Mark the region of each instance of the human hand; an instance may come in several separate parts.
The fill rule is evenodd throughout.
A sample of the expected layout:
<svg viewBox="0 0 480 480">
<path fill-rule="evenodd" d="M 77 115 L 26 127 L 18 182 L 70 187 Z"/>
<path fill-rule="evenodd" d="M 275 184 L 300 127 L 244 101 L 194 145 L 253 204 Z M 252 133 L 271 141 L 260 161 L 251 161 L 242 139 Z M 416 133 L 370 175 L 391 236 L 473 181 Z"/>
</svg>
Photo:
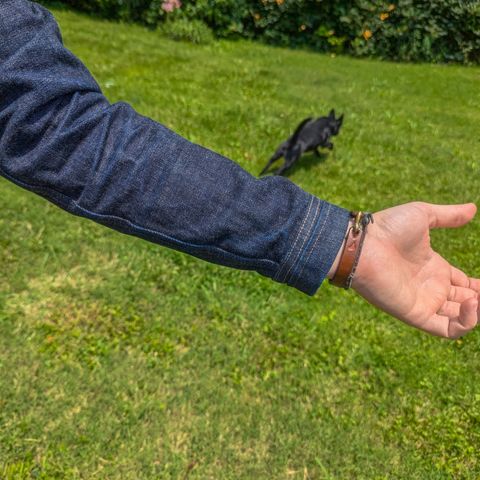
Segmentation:
<svg viewBox="0 0 480 480">
<path fill-rule="evenodd" d="M 430 247 L 430 229 L 459 227 L 469 222 L 476 214 L 476 206 L 471 204 L 442 206 L 418 202 L 414 202 L 381 211 L 374 214 L 374 223 L 369 225 L 359 263 L 351 286 L 370 303 L 410 325 L 435 335 L 454 339 L 466 334 L 476 326 L 479 317 L 478 308 L 478 295 L 480 291 L 480 280 L 468 277 L 465 273 L 451 265 Z"/>
</svg>

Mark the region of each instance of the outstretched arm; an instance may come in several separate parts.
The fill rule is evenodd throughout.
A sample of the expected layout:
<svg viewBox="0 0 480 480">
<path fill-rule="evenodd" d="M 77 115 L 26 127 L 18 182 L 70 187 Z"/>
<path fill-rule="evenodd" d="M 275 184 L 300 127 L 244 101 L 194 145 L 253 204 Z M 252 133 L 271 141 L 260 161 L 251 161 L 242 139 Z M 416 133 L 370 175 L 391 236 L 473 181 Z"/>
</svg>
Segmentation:
<svg viewBox="0 0 480 480">
<path fill-rule="evenodd" d="M 72 213 L 90 218 L 115 229 L 227 266 L 253 270 L 310 294 L 314 293 L 329 271 L 334 271 L 334 261 L 340 249 L 349 221 L 348 211 L 310 195 L 286 179 L 279 177 L 256 179 L 225 157 L 187 141 L 165 127 L 140 115 L 125 103 L 111 105 L 82 63 L 63 47 L 59 30 L 52 16 L 42 7 L 26 0 L 1 0 L 0 8 L 0 174 L 18 184 L 45 197 Z M 474 216 L 475 208 L 471 205 L 443 207 L 414 203 L 379 212 L 369 229 L 353 286 L 368 301 L 403 321 L 434 334 L 454 338 L 467 332 L 476 324 L 480 284 L 453 267 L 430 248 L 429 228 L 462 226 Z"/>
<path fill-rule="evenodd" d="M 348 211 L 310 195 L 288 180 L 278 177 L 256 179 L 229 159 L 186 140 L 162 125 L 138 114 L 126 103 L 110 104 L 84 65 L 63 46 L 57 24 L 47 10 L 28 0 L 0 0 L 0 174 L 18 184 L 43 196 L 72 213 L 87 217 L 110 227 L 196 256 L 205 260 L 241 269 L 250 269 L 313 295 L 325 277 L 341 244 L 348 221 Z"/>
</svg>

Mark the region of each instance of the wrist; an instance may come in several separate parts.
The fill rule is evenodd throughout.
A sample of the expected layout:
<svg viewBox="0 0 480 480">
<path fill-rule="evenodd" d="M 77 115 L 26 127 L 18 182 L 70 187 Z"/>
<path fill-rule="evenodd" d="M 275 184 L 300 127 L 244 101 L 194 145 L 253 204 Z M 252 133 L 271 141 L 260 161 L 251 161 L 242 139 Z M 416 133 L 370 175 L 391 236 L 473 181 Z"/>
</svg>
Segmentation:
<svg viewBox="0 0 480 480">
<path fill-rule="evenodd" d="M 373 274 L 373 267 L 375 263 L 374 259 L 376 254 L 375 252 L 378 251 L 378 230 L 379 226 L 377 221 L 369 226 L 364 242 L 361 254 L 358 261 L 357 268 L 352 283 L 352 288 L 359 293 L 365 290 L 369 284 Z"/>
<path fill-rule="evenodd" d="M 350 211 L 351 220 L 342 246 L 329 272 L 330 283 L 338 287 L 346 289 L 350 288 L 356 273 L 362 252 L 369 224 L 373 222 L 373 217 L 370 213 Z"/>
<path fill-rule="evenodd" d="M 348 233 L 350 229 L 353 225 L 353 219 L 350 219 L 346 230 L 343 236 L 343 240 L 338 251 L 334 261 L 326 277 L 330 280 L 333 278 L 338 269 L 338 268 L 343 251 L 344 251 Z"/>
</svg>

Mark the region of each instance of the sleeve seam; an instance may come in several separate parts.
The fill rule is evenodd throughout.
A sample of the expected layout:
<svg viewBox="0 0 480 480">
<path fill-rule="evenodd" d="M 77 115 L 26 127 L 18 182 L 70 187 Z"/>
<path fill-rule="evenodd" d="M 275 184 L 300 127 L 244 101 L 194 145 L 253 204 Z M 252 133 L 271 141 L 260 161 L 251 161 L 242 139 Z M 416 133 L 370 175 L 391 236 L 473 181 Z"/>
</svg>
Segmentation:
<svg viewBox="0 0 480 480">
<path fill-rule="evenodd" d="M 291 270 L 296 263 L 298 258 L 302 251 L 306 240 L 309 236 L 315 222 L 307 222 L 311 216 L 312 206 L 315 202 L 315 197 L 311 195 L 309 205 L 301 226 L 298 231 L 292 246 L 287 256 L 283 262 L 275 279 L 281 282 L 285 282 Z M 318 202 L 315 206 L 315 213 L 312 214 L 315 220 L 318 212 Z M 297 243 L 302 236 L 304 236 L 301 246 L 297 247 Z M 292 253 L 295 253 L 294 258 L 290 259 Z"/>
<path fill-rule="evenodd" d="M 304 270 L 306 265 L 308 264 L 310 257 L 316 246 L 318 242 L 318 241 L 322 235 L 326 225 L 326 223 L 329 217 L 331 208 L 331 204 L 328 204 L 328 209 L 325 215 L 324 221 L 323 222 L 317 235 L 315 240 L 310 248 L 310 249 L 303 263 L 301 270 L 295 276 L 296 278 L 300 278 Z M 295 272 L 293 270 L 291 277 L 292 278 L 293 277 Z M 315 230 L 312 234 L 312 235 L 315 234 Z"/>
<path fill-rule="evenodd" d="M 119 221 L 140 232 L 149 233 L 154 235 L 175 245 L 197 248 L 208 248 L 228 256 L 232 259 L 253 267 L 258 266 L 268 266 L 275 271 L 278 267 L 278 263 L 268 259 L 252 259 L 241 256 L 218 247 L 213 247 L 207 244 L 198 244 L 182 241 L 158 231 L 147 227 L 141 226 L 125 218 L 113 215 L 108 215 L 92 211 L 83 207 L 75 200 L 67 196 L 63 193 L 51 188 L 27 183 L 17 179 L 4 171 L 3 169 L 0 169 L 0 173 L 5 177 L 22 187 L 34 191 L 42 191 L 48 193 L 54 193 L 59 204 L 68 211 L 66 207 L 70 204 L 73 208 L 69 210 L 71 214 L 75 208 L 78 211 L 83 212 L 91 217 L 95 218 L 115 221 Z M 59 196 L 63 200 L 59 201 Z"/>
</svg>

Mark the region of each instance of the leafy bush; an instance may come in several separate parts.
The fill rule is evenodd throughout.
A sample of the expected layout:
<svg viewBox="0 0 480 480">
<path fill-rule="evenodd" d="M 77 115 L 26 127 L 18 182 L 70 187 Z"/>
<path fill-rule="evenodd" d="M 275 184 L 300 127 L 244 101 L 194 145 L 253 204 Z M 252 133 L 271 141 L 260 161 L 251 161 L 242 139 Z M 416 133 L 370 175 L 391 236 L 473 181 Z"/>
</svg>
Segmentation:
<svg viewBox="0 0 480 480">
<path fill-rule="evenodd" d="M 343 52 L 361 56 L 378 56 L 383 58 L 412 61 L 455 62 L 480 62 L 480 0 L 398 0 L 395 4 L 391 1 L 351 0 L 183 0 L 183 4 L 178 0 L 64 0 L 69 4 L 110 18 L 138 22 L 154 27 L 171 17 L 184 20 L 178 26 L 186 36 L 197 36 L 190 33 L 205 28 L 198 23 L 187 25 L 185 19 L 202 21 L 211 28 L 217 37 L 243 37 L 257 39 L 278 45 L 307 46 L 323 52 Z"/>
<path fill-rule="evenodd" d="M 355 2 L 359 5 L 350 9 L 347 15 L 342 15 L 339 19 L 341 26 L 336 28 L 348 38 L 348 49 L 357 55 L 373 55 L 391 59 L 440 62 L 451 61 L 467 63 L 480 61 L 480 2 L 449 0 L 420 1 L 416 0 L 402 0 L 396 4 L 385 4 L 378 8 L 378 2 Z"/>
<path fill-rule="evenodd" d="M 73 6 L 74 7 L 94 13 L 107 18 L 126 21 L 141 22 L 145 22 L 145 14 L 149 9 L 152 2 L 151 0 L 64 0 L 64 2 Z"/>
<path fill-rule="evenodd" d="M 183 18 L 171 21 L 166 21 L 160 28 L 162 33 L 175 40 L 184 40 L 196 44 L 208 44 L 212 42 L 214 38 L 213 34 L 209 27 L 205 23 L 200 20 L 190 20 Z"/>
</svg>

